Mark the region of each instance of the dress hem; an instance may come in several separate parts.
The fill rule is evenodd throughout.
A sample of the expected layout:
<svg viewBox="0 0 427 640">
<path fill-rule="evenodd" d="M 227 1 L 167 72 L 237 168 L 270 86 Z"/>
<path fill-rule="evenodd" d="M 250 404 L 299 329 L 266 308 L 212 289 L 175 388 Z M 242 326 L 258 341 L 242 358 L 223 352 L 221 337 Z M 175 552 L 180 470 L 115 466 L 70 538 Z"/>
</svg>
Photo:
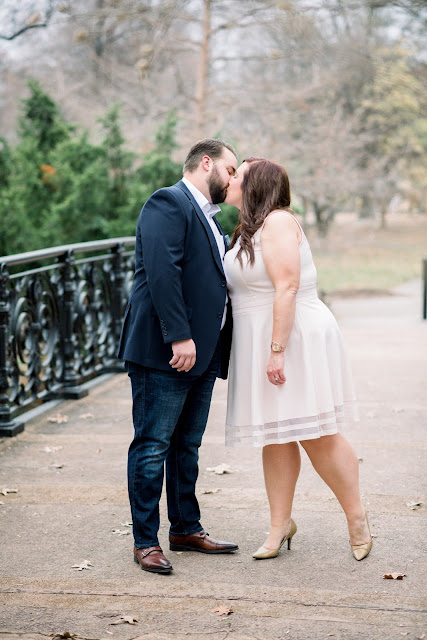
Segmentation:
<svg viewBox="0 0 427 640">
<path fill-rule="evenodd" d="M 310 417 L 285 420 L 259 425 L 251 425 L 233 426 L 226 422 L 226 435 L 225 444 L 230 447 L 239 446 L 246 446 L 261 447 L 271 444 L 281 444 L 316 439 L 328 435 L 333 435 L 342 431 L 343 424 L 348 421 L 359 422 L 356 404 L 346 401 L 346 412 L 343 405 L 334 408 L 335 410 Z M 350 412 L 348 404 L 352 405 Z"/>
</svg>

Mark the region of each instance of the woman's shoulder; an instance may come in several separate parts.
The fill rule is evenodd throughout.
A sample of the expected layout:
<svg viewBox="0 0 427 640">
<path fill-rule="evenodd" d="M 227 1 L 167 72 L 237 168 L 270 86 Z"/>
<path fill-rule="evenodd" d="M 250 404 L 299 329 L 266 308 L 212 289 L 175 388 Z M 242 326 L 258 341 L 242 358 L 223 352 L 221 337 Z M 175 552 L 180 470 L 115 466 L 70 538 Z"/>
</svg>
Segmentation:
<svg viewBox="0 0 427 640">
<path fill-rule="evenodd" d="M 268 229 L 271 233 L 275 233 L 279 231 L 284 228 L 293 229 L 297 228 L 302 234 L 302 228 L 300 224 L 292 211 L 284 209 L 276 209 L 269 213 L 266 217 L 262 226 L 262 228 Z"/>
</svg>

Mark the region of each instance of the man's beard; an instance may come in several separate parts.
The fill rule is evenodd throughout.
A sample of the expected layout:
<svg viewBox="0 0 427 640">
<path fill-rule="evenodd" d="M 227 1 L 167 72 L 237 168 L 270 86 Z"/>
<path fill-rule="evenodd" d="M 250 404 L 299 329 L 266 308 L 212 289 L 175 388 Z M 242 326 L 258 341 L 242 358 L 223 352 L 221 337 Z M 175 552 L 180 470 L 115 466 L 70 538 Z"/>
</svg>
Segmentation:
<svg viewBox="0 0 427 640">
<path fill-rule="evenodd" d="M 221 180 L 218 169 L 214 166 L 208 181 L 208 185 L 209 191 L 211 198 L 213 204 L 223 203 L 226 197 L 228 185 L 224 185 Z"/>
</svg>

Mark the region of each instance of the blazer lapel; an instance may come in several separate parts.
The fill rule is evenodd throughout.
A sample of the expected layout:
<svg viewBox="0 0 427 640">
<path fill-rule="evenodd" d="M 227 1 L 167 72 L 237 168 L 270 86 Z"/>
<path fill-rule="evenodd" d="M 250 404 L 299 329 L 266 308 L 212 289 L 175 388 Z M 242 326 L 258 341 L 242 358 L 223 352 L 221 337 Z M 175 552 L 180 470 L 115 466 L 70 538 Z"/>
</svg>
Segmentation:
<svg viewBox="0 0 427 640">
<path fill-rule="evenodd" d="M 203 212 L 190 192 L 182 181 L 179 181 L 175 186 L 181 190 L 187 197 L 189 199 L 198 218 L 202 224 L 207 234 L 211 248 L 212 254 L 216 263 L 222 274 L 224 274 L 222 261 L 219 253 L 218 246 L 211 228 Z M 214 220 L 222 234 L 222 230 L 218 222 L 214 218 Z"/>
<path fill-rule="evenodd" d="M 230 242 L 229 234 L 225 235 L 221 225 L 214 215 L 213 219 L 215 223 L 223 238 L 225 247 L 225 252 L 227 252 L 229 248 Z"/>
</svg>

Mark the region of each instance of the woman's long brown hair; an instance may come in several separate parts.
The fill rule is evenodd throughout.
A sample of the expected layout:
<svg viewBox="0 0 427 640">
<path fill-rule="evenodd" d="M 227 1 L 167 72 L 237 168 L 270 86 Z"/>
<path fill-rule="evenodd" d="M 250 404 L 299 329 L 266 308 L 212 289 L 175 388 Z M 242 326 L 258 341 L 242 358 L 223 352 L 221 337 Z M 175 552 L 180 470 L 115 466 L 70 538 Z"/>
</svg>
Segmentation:
<svg viewBox="0 0 427 640">
<path fill-rule="evenodd" d="M 288 175 L 283 167 L 277 163 L 262 158 L 252 157 L 243 161 L 249 164 L 242 181 L 242 205 L 240 211 L 238 224 L 234 232 L 231 244 L 232 248 L 240 237 L 240 246 L 237 257 L 242 266 L 242 251 L 247 254 L 250 264 L 253 265 L 255 258 L 252 240 L 253 235 L 262 225 L 266 217 L 273 211 L 277 209 L 289 210 L 290 202 L 290 188 Z"/>
</svg>

